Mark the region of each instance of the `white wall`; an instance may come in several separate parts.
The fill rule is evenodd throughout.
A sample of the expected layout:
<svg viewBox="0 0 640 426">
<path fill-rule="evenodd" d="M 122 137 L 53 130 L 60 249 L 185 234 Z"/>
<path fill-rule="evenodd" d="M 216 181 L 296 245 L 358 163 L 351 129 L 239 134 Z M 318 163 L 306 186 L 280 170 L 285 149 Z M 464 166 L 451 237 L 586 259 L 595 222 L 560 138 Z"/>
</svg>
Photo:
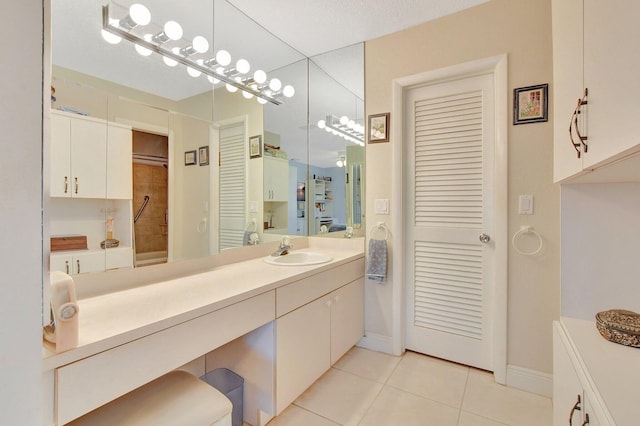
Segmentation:
<svg viewBox="0 0 640 426">
<path fill-rule="evenodd" d="M 41 0 L 27 0 L 19 2 L 1 2 L 0 15 L 6 18 L 0 28 L 0 47 L 3 53 L 0 59 L 0 65 L 5 77 L 0 84 L 1 103 L 0 124 L 2 131 L 0 163 L 0 185 L 2 189 L 0 199 L 0 268 L 3 272 L 0 282 L 2 293 L 0 300 L 0 388 L 0 409 L 1 423 L 9 425 L 37 425 L 42 423 L 41 392 L 41 366 L 42 334 L 41 323 L 42 283 L 42 225 L 41 214 L 42 192 L 42 62 L 43 4 Z"/>
<path fill-rule="evenodd" d="M 476 7 L 365 43 L 365 86 L 367 115 L 392 111 L 392 83 L 394 79 L 503 54 L 508 54 L 508 92 L 511 97 L 514 88 L 549 82 L 552 90 L 551 0 L 530 1 L 494 0 Z M 532 225 L 543 236 L 545 247 L 540 255 L 533 257 L 519 256 L 510 246 L 508 256 L 508 364 L 546 373 L 552 372 L 552 346 L 551 321 L 559 316 L 559 240 L 559 186 L 552 183 L 553 129 L 551 122 L 512 126 L 512 102 L 511 98 L 508 107 L 508 236 L 512 235 L 524 224 Z M 366 150 L 366 221 L 368 230 L 379 220 L 391 225 L 396 211 L 389 216 L 374 214 L 373 204 L 375 199 L 394 199 L 391 183 L 391 161 L 394 144 L 400 144 L 402 140 L 392 140 L 388 143 L 368 144 Z M 368 282 L 366 289 L 366 334 L 383 342 L 393 335 L 392 309 L 394 283 L 391 279 L 384 285 Z M 534 214 L 530 216 L 517 215 L 518 194 L 533 194 L 535 203 Z M 396 259 L 390 246 L 391 271 L 402 266 L 402 259 Z M 391 127 L 403 125 L 391 116 Z M 402 229 L 390 229 L 391 234 L 400 233 Z"/>
</svg>

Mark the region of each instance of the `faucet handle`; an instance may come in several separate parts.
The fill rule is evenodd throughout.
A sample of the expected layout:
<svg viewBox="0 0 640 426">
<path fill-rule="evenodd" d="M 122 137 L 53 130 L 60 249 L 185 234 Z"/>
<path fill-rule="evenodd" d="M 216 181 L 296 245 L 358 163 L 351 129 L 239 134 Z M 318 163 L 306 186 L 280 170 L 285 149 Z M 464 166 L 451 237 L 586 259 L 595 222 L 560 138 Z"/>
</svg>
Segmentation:
<svg viewBox="0 0 640 426">
<path fill-rule="evenodd" d="M 293 246 L 290 242 L 290 237 L 287 235 L 285 235 L 281 237 L 281 246 L 288 246 L 293 247 Z"/>
</svg>

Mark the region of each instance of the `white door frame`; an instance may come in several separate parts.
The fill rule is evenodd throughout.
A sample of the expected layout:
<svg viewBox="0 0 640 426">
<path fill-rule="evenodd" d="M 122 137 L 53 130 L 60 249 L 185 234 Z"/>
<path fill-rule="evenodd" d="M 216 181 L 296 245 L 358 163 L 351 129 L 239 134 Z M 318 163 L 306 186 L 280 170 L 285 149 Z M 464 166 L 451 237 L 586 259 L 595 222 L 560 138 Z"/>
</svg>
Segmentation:
<svg viewBox="0 0 640 426">
<path fill-rule="evenodd" d="M 507 367 L 507 258 L 508 248 L 507 175 L 508 97 L 507 54 L 492 57 L 395 79 L 392 83 L 392 115 L 396 124 L 391 128 L 391 135 L 394 142 L 392 149 L 392 187 L 394 195 L 392 205 L 393 210 L 392 227 L 397 231 L 392 234 L 393 255 L 392 264 L 393 289 L 392 312 L 392 352 L 397 355 L 405 351 L 404 337 L 405 329 L 405 278 L 403 262 L 404 256 L 404 231 L 403 166 L 404 162 L 403 153 L 404 104 L 405 90 L 411 87 L 485 72 L 492 72 L 494 76 L 496 133 L 495 144 L 495 182 L 494 186 L 496 222 L 494 240 L 496 265 L 494 295 L 494 376 L 497 383 L 505 384 Z"/>
</svg>

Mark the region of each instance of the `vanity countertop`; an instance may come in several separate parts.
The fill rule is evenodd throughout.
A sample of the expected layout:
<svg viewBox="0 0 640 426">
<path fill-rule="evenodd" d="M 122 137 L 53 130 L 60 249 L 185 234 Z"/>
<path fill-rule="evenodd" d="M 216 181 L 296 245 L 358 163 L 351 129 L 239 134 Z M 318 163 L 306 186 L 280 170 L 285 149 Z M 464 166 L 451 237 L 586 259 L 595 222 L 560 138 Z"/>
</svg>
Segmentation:
<svg viewBox="0 0 640 426">
<path fill-rule="evenodd" d="M 231 305 L 291 283 L 358 259 L 364 257 L 364 244 L 338 244 L 332 239 L 310 239 L 309 246 L 295 251 L 312 251 L 326 253 L 334 259 L 329 263 L 305 266 L 286 266 L 270 265 L 263 261 L 263 257 L 222 265 L 199 273 L 78 300 L 79 310 L 79 332 L 78 347 L 57 355 L 46 342 L 43 348 L 43 370 L 47 371 L 82 359 Z"/>
</svg>

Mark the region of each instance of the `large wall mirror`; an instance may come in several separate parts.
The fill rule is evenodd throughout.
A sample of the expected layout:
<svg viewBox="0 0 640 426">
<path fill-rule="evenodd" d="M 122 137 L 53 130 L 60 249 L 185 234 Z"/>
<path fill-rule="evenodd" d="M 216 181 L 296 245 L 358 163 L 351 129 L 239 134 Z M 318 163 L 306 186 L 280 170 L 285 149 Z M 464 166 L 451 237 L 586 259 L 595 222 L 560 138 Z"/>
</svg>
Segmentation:
<svg viewBox="0 0 640 426">
<path fill-rule="evenodd" d="M 51 267 L 74 274 L 152 265 L 177 260 L 197 258 L 252 244 L 278 240 L 283 235 L 345 234 L 346 229 L 363 227 L 364 149 L 357 133 L 364 124 L 363 99 L 363 45 L 357 45 L 307 59 L 223 0 L 190 2 L 187 8 L 162 0 L 145 0 L 148 15 L 130 7 L 136 2 L 125 0 L 107 3 L 103 0 L 57 0 L 52 3 L 52 125 L 49 217 L 52 240 Z M 115 44 L 113 34 L 103 32 L 103 5 L 108 4 L 109 24 L 213 70 L 238 83 L 234 86 L 178 62 L 124 39 Z M 267 95 L 277 102 L 257 100 L 255 93 L 274 80 L 279 81 Z M 165 25 L 169 20 L 179 23 L 183 34 L 172 34 L 176 28 Z M 231 62 L 216 54 L 224 50 L 230 54 Z M 196 35 L 208 40 L 204 48 L 195 39 Z M 241 58 L 249 62 L 250 71 L 245 72 Z M 265 71 L 266 81 L 258 74 L 254 71 Z"/>
</svg>

